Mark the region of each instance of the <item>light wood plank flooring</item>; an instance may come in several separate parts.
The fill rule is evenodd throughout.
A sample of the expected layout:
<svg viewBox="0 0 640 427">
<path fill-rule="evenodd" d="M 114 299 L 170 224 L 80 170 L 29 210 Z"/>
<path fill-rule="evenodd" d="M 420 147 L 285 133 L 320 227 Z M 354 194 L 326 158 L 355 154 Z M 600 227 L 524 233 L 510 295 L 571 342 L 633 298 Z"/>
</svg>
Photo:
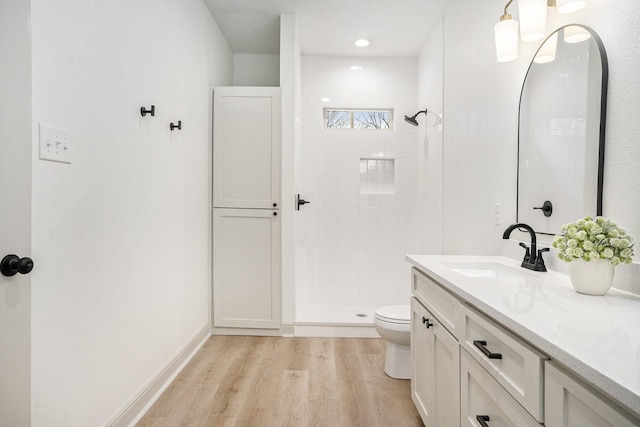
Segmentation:
<svg viewBox="0 0 640 427">
<path fill-rule="evenodd" d="M 409 380 L 394 380 L 383 373 L 385 342 L 380 339 L 250 337 L 234 336 L 212 336 L 143 418 L 137 426 L 272 426 L 383 427 L 424 426 L 411 400 Z"/>
</svg>

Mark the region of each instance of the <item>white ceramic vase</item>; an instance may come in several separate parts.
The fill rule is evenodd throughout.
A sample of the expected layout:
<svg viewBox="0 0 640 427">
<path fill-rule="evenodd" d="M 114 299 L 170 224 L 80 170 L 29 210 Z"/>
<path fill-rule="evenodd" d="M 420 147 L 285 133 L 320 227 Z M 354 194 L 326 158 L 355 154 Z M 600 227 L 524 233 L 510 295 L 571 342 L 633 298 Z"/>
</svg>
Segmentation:
<svg viewBox="0 0 640 427">
<path fill-rule="evenodd" d="M 581 259 L 574 259 L 570 264 L 570 280 L 575 290 L 579 293 L 590 295 L 602 295 L 606 294 L 612 284 L 614 276 L 615 266 L 611 264 L 609 260 L 604 259 L 588 261 L 588 262 Z"/>
</svg>

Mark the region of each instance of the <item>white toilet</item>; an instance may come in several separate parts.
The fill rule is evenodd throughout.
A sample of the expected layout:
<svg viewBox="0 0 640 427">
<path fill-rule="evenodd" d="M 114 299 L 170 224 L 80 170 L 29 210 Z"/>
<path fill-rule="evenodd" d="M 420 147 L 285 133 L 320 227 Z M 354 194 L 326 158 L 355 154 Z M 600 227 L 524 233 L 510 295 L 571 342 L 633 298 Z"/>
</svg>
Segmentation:
<svg viewBox="0 0 640 427">
<path fill-rule="evenodd" d="M 411 316 L 411 310 L 409 305 L 394 305 L 381 307 L 375 310 L 374 325 L 378 333 L 386 342 L 385 366 L 384 370 L 386 374 L 393 378 L 402 379 L 410 379 L 411 372 L 410 338 Z"/>
</svg>

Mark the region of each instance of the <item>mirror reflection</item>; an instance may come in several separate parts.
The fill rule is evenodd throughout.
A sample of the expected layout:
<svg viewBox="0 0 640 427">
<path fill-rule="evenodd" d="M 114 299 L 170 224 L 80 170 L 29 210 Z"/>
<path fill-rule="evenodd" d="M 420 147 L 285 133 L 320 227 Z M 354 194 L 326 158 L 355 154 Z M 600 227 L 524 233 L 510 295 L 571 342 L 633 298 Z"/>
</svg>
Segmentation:
<svg viewBox="0 0 640 427">
<path fill-rule="evenodd" d="M 529 223 L 538 233 L 553 234 L 559 232 L 562 225 L 587 215 L 602 215 L 602 190 L 604 151 L 604 137 L 608 72 L 605 50 L 597 34 L 587 27 L 576 25 L 571 25 L 558 30 L 545 40 L 536 54 L 526 75 L 521 95 L 519 117 L 518 188 L 517 222 Z"/>
</svg>

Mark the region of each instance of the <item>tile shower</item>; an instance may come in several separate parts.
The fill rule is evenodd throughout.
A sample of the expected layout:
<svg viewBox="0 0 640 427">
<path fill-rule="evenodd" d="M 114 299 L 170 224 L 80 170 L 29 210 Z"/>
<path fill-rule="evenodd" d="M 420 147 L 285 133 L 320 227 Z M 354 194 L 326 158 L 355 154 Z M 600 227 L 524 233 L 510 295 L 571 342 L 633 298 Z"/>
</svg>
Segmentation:
<svg viewBox="0 0 640 427">
<path fill-rule="evenodd" d="M 424 236 L 425 221 L 424 204 L 418 204 L 419 190 L 425 187 L 418 182 L 418 170 L 427 164 L 419 159 L 416 128 L 406 125 L 401 118 L 416 109 L 417 64 L 414 58 L 345 58 L 304 56 L 302 60 L 302 114 L 300 143 L 296 148 L 295 183 L 296 191 L 311 202 L 295 214 L 295 238 L 296 324 L 339 325 L 373 324 L 373 310 L 380 305 L 408 304 L 410 293 L 409 268 L 404 259 L 405 253 L 423 253 L 425 243 L 417 236 Z M 360 130 L 324 129 L 323 108 L 393 108 L 394 117 L 392 130 Z M 360 65 L 360 71 L 351 70 L 352 65 Z"/>
</svg>

